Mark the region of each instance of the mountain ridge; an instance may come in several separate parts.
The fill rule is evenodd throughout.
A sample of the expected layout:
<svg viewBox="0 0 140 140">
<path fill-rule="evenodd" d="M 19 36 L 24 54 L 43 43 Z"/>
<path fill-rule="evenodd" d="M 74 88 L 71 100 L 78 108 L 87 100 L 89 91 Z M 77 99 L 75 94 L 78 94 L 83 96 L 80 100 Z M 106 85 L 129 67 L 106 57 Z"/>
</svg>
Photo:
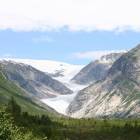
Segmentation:
<svg viewBox="0 0 140 140">
<path fill-rule="evenodd" d="M 18 63 L 22 63 L 28 65 L 29 65 L 39 70 L 48 74 L 53 78 L 59 81 L 64 83 L 67 82 L 79 72 L 84 66 L 85 65 L 75 65 L 63 62 L 50 60 L 40 60 L 30 59 L 26 59 L 10 58 L 2 58 L 4 59 L 0 59 L 2 62 L 2 60 L 11 61 Z"/>
<path fill-rule="evenodd" d="M 140 45 L 138 45 L 138 46 L 127 53 L 122 55 L 118 60 L 116 60 L 110 69 L 106 77 L 100 81 L 97 82 L 84 89 L 79 92 L 74 100 L 70 105 L 67 111 L 67 113 L 73 117 L 102 118 L 106 117 L 111 118 L 128 118 L 130 117 L 135 118 L 140 117 L 140 64 Z"/>
<path fill-rule="evenodd" d="M 36 69 L 31 66 L 20 63 L 16 63 L 12 61 L 1 61 L 1 66 L 3 71 L 8 79 L 12 81 L 16 84 L 17 84 L 28 92 L 39 97 L 48 96 L 48 97 L 55 96 L 58 94 L 71 94 L 72 92 L 72 91 L 59 82 L 51 78 L 51 77 L 44 73 Z"/>
<path fill-rule="evenodd" d="M 99 59 L 91 62 L 82 69 L 81 70 L 78 74 L 73 77 L 72 80 L 73 81 L 78 84 L 83 84 L 81 85 L 87 84 L 91 84 L 95 82 L 104 78 L 107 74 L 110 67 L 112 66 L 113 62 L 114 62 L 123 54 L 125 53 L 123 52 L 119 52 L 121 53 L 112 53 L 105 55 L 104 55 Z"/>
</svg>

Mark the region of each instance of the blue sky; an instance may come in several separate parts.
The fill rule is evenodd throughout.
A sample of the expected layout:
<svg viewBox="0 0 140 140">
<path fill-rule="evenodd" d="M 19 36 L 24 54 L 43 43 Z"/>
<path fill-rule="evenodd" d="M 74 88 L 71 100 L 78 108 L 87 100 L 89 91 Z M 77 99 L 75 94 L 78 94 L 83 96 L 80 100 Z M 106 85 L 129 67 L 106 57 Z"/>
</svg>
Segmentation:
<svg viewBox="0 0 140 140">
<path fill-rule="evenodd" d="M 62 61 L 75 64 L 85 64 L 90 62 L 90 61 L 100 57 L 102 55 L 111 52 L 117 51 L 128 50 L 140 43 L 140 15 L 139 17 L 140 10 L 139 6 L 140 2 L 139 0 L 19 0 L 0 0 L 0 56 L 1 58 L 5 57 L 33 59 L 48 59 Z"/>
<path fill-rule="evenodd" d="M 3 57 L 27 58 L 34 59 L 47 59 L 63 61 L 65 62 L 77 64 L 83 64 L 87 63 L 93 59 L 92 56 L 79 57 L 75 54 L 79 53 L 83 54 L 82 53 L 98 51 L 124 50 L 128 50 L 130 49 L 139 43 L 140 43 L 140 33 L 138 32 L 127 31 L 118 33 L 114 32 L 104 31 L 95 31 L 89 32 L 81 31 L 73 32 L 65 29 L 64 31 L 63 29 L 59 31 L 54 31 L 38 32 L 40 31 L 33 32 L 35 31 L 27 32 L 17 32 L 9 30 L 6 30 L 0 31 L 0 56 Z"/>
</svg>

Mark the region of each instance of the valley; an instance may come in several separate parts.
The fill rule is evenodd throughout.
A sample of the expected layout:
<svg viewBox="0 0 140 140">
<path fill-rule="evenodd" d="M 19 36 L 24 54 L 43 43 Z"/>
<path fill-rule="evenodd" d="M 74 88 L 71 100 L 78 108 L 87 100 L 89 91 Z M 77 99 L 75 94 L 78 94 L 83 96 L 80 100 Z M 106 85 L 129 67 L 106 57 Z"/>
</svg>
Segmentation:
<svg viewBox="0 0 140 140">
<path fill-rule="evenodd" d="M 46 60 L 37 60 L 17 59 L 10 59 L 0 60 L 4 63 L 7 63 L 12 66 L 12 65 L 16 65 L 21 68 L 20 64 L 21 65 L 28 70 L 28 69 L 33 72 L 33 71 L 37 70 L 44 72 L 44 75 L 45 74 L 58 81 L 64 85 L 70 90 L 71 90 L 71 93 L 67 94 L 68 93 L 63 93 L 64 95 L 57 93 L 59 91 L 55 91 L 48 89 L 44 85 L 44 83 L 40 83 L 40 86 L 35 86 L 32 83 L 30 87 L 22 87 L 29 92 L 36 93 L 34 92 L 39 93 L 39 100 L 50 107 L 54 109 L 58 112 L 65 115 L 69 115 L 69 111 L 68 111 L 70 107 L 77 95 L 80 90 L 82 90 L 87 87 L 92 83 L 96 82 L 102 79 L 106 76 L 109 69 L 115 60 L 116 60 L 124 53 L 113 53 L 101 57 L 99 60 L 96 60 L 92 62 L 86 66 L 82 65 L 74 65 L 61 62 Z M 31 66 L 35 68 L 35 69 L 30 70 L 29 66 Z M 61 91 L 60 92 L 64 90 L 64 88 L 63 88 L 59 90 Z M 31 91 L 31 86 L 33 90 Z M 78 118 L 81 116 L 77 116 Z M 20 81 L 17 82 L 21 82 L 21 79 Z M 57 83 L 56 86 L 58 86 Z M 35 71 L 34 74 L 35 76 Z M 43 77 L 43 73 L 42 74 Z"/>
<path fill-rule="evenodd" d="M 140 0 L 0 0 L 0 140 L 140 140 L 140 15 Z"/>
<path fill-rule="evenodd" d="M 139 99 L 140 95 L 139 76 L 139 60 L 140 44 L 133 49 L 125 53 L 117 53 L 109 54 L 98 59 L 85 66 L 79 65 L 72 65 L 60 62 L 43 60 L 4 59 L 0 59 L 0 102 L 1 106 L 0 111 L 0 118 L 5 119 L 3 112 L 13 118 L 14 122 L 10 119 L 8 119 L 8 125 L 15 125 L 15 127 L 19 128 L 19 135 L 15 132 L 16 130 L 10 127 L 10 129 L 5 128 L 12 136 L 14 133 L 13 140 L 17 139 L 25 140 L 22 135 L 26 136 L 28 140 L 32 138 L 34 140 L 41 140 L 42 138 L 48 140 L 94 140 L 113 140 L 126 140 L 130 140 L 135 136 L 135 140 L 139 140 L 140 120 L 139 122 L 140 112 L 140 101 Z M 1 136 L 2 140 L 11 140 L 4 130 Z M 2 122 L 2 131 L 6 122 Z M 80 79 L 85 79 L 81 82 L 79 82 Z M 39 126 L 35 130 L 34 126 Z M 128 136 L 124 134 L 129 133 Z M 27 124 L 31 122 L 31 125 Z M 6 139 L 3 138 L 5 135 Z M 45 67 L 48 66 L 48 69 Z"/>
</svg>

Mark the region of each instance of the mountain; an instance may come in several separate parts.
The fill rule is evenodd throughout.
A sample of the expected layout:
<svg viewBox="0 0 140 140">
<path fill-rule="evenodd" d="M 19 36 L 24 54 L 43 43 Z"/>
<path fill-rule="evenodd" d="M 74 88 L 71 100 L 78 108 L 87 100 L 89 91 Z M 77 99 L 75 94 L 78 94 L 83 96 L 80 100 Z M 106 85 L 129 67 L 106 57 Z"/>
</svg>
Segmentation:
<svg viewBox="0 0 140 140">
<path fill-rule="evenodd" d="M 73 92 L 61 83 L 58 81 L 53 79 L 45 73 L 38 70 L 32 67 L 33 66 L 26 65 L 22 63 L 18 63 L 11 61 L 0 61 L 3 72 L 8 80 L 12 81 L 13 82 L 24 89 L 30 96 L 34 96 L 39 98 L 43 98 L 54 97 L 58 95 L 72 94 L 71 93 Z"/>
<path fill-rule="evenodd" d="M 48 106 L 44 104 L 35 98 L 31 98 L 28 94 L 28 93 L 23 90 L 23 89 L 16 85 L 12 82 L 8 80 L 2 71 L 1 66 L 0 64 L 0 105 L 7 104 L 11 98 L 11 97 L 15 97 L 14 98 L 18 104 L 22 107 L 22 111 L 26 111 L 30 113 L 31 114 L 36 115 L 47 114 L 51 116 L 55 116 L 54 115 L 58 116 L 59 114 L 51 108 Z"/>
<path fill-rule="evenodd" d="M 8 58 L 3 60 L 18 62 L 16 63 L 23 63 L 31 66 L 39 70 L 48 74 L 53 78 L 65 84 L 66 82 L 67 84 L 70 80 L 71 79 L 85 66 L 83 65 L 74 65 L 62 62 L 49 60 L 41 60 L 25 59 L 16 59 Z"/>
<path fill-rule="evenodd" d="M 102 56 L 99 60 L 96 60 L 90 63 L 82 69 L 81 70 L 79 73 L 72 78 L 72 81 L 76 82 L 75 83 L 84 85 L 86 84 L 90 84 L 102 79 L 106 76 L 109 69 L 115 61 L 116 60 L 124 53 L 110 53 L 110 54 Z"/>
<path fill-rule="evenodd" d="M 42 96 L 42 92 L 40 89 L 40 87 L 36 88 L 38 89 L 37 94 L 38 96 L 38 91 L 41 98 L 40 102 L 41 101 L 45 104 L 56 110 L 58 112 L 62 114 L 65 114 L 65 111 L 68 106 L 75 96 L 79 90 L 80 90 L 86 87 L 86 86 L 76 84 L 71 81 L 71 78 L 79 72 L 81 68 L 85 67 L 81 65 L 74 65 L 56 61 L 46 60 L 40 60 L 22 59 L 13 59 L 10 58 L 6 59 L 1 59 L 1 61 L 10 62 L 24 66 L 29 67 L 28 65 L 32 66 L 37 69 L 38 69 L 38 72 L 35 72 L 36 74 L 41 71 L 43 71 L 42 73 L 47 75 L 52 78 L 60 82 L 73 92 L 73 94 L 62 94 L 58 93 L 58 94 L 55 92 L 49 94 L 47 93 L 48 96 L 46 96 L 46 92 L 44 97 L 44 91 L 43 89 L 43 94 Z M 34 86 L 35 85 L 31 85 L 31 82 L 26 86 L 22 87 L 27 89 L 26 90 L 33 92 L 29 95 L 33 95 L 34 94 L 36 97 L 36 91 L 34 90 Z M 27 72 L 29 73 L 30 68 L 26 68 L 26 71 L 24 70 L 26 72 L 26 76 L 25 74 L 23 75 L 22 73 L 22 80 L 23 82 L 25 78 L 27 83 L 27 80 L 28 82 L 29 83 L 29 78 L 28 79 L 28 80 L 24 77 L 30 77 L 31 76 L 27 76 Z M 19 75 L 19 67 L 17 70 L 18 72 L 14 73 Z M 55 85 L 57 84 L 52 84 L 52 82 L 51 81 L 51 86 Z M 45 77 L 43 76 L 43 77 L 48 79 L 48 77 L 46 75 Z M 45 91 L 47 91 L 48 92 L 46 88 Z M 63 92 L 65 91 L 63 90 L 62 90 Z M 44 81 L 43 84 L 44 86 Z M 20 85 L 22 85 L 21 83 Z M 33 86 L 33 88 L 31 87 Z M 57 87 L 59 87 L 58 85 Z M 55 93 L 55 95 L 53 94 Z M 10 67 L 11 69 L 11 66 Z M 41 91 L 41 94 L 40 93 Z"/>
<path fill-rule="evenodd" d="M 131 50 L 127 53 L 121 56 L 113 65 L 109 70 L 108 74 L 107 75 L 104 79 L 93 84 L 83 90 L 80 91 L 70 105 L 67 111 L 67 113 L 73 117 L 79 117 L 77 118 L 86 117 L 102 118 L 106 117 L 113 118 L 113 117 L 118 118 L 140 117 L 140 45 L 137 46 L 137 47 Z"/>
</svg>

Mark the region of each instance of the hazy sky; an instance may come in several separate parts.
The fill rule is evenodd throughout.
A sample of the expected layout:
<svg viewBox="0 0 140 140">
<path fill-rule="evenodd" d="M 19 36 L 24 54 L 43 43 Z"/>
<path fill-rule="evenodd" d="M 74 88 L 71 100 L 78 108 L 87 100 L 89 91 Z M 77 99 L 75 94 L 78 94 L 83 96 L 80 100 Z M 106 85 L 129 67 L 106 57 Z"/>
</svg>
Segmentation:
<svg viewBox="0 0 140 140">
<path fill-rule="evenodd" d="M 139 0 L 4 0 L 0 0 L 0 57 L 13 57 L 20 58 L 43 59 L 47 59 L 63 61 L 76 64 L 83 64 L 87 63 L 92 60 L 98 58 L 103 54 L 116 51 L 128 50 L 136 45 L 140 42 L 140 15 L 139 17 L 140 10 L 139 6 L 140 2 Z"/>
</svg>

